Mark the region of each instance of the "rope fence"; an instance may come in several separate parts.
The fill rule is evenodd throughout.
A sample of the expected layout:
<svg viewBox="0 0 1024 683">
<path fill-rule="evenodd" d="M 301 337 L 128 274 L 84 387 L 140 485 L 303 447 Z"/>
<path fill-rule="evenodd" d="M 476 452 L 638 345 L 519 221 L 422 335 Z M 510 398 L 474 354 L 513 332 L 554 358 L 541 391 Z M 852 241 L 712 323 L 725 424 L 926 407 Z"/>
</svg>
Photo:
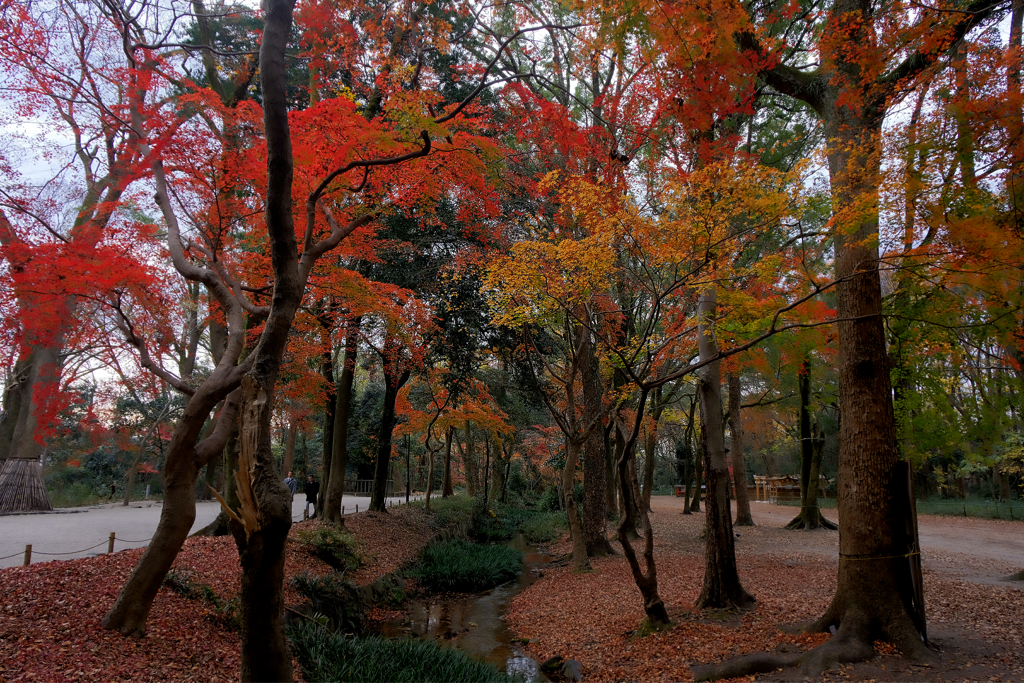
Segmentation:
<svg viewBox="0 0 1024 683">
<path fill-rule="evenodd" d="M 28 566 L 31 562 L 33 554 L 49 557 L 61 557 L 81 554 L 106 545 L 108 554 L 114 552 L 114 547 L 115 541 L 119 541 L 132 544 L 143 543 L 148 543 L 152 538 L 141 540 L 130 540 L 117 537 L 115 532 L 111 532 L 107 540 L 84 549 L 66 552 L 45 552 L 33 550 L 33 544 L 27 544 L 23 553 L 19 552 L 6 556 L 0 557 L 0 561 L 9 559 L 23 554 L 24 559 L 23 566 Z"/>
<path fill-rule="evenodd" d="M 107 554 L 114 552 L 114 545 L 115 541 L 132 544 L 147 543 L 152 540 L 152 537 L 141 540 L 130 540 L 117 537 L 115 532 L 111 532 L 107 540 L 85 549 L 67 552 L 53 553 L 34 551 L 32 544 L 27 544 L 23 553 L 20 551 L 6 556 L 0 557 L 0 561 L 9 559 L 24 554 L 23 566 L 29 566 L 33 554 L 49 557 L 57 557 L 75 555 L 93 550 L 107 544 Z M 399 499 L 387 501 L 387 507 L 401 506 L 407 503 Z M 308 507 L 302 511 L 301 519 L 305 521 L 308 517 Z M 359 504 L 355 505 L 355 513 L 359 513 Z M 299 516 L 292 516 L 293 521 L 299 520 Z M 346 513 L 345 506 L 342 506 L 342 515 Z"/>
</svg>

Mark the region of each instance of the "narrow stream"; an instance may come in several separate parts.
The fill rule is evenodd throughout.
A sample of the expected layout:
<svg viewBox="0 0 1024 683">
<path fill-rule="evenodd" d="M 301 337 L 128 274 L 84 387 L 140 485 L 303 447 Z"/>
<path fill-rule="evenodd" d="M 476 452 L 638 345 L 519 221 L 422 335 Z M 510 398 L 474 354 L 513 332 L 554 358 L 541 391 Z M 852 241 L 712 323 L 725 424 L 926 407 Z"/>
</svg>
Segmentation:
<svg viewBox="0 0 1024 683">
<path fill-rule="evenodd" d="M 539 572 L 554 558 L 527 544 L 520 534 L 509 545 L 523 552 L 523 570 L 515 580 L 484 593 L 462 597 L 438 596 L 409 602 L 404 618 L 388 621 L 380 625 L 380 634 L 387 637 L 415 636 L 448 643 L 513 675 L 518 675 L 528 681 L 547 681 L 537 662 L 511 643 L 511 635 L 504 620 L 504 615 L 511 597 L 525 589 L 539 578 Z"/>
</svg>

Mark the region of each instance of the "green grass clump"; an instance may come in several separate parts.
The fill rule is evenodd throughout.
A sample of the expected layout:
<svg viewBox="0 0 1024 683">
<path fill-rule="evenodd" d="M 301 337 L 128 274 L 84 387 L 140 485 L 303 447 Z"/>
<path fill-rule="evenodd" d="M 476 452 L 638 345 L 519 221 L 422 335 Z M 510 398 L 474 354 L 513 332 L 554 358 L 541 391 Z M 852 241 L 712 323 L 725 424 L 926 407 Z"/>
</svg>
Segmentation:
<svg viewBox="0 0 1024 683">
<path fill-rule="evenodd" d="M 431 498 L 431 509 L 434 514 L 431 524 L 434 531 L 467 523 L 472 519 L 475 499 L 463 494 L 458 494 L 445 498 Z M 422 506 L 422 502 L 417 503 Z"/>
<path fill-rule="evenodd" d="M 550 543 L 560 538 L 567 528 L 566 514 L 562 512 L 539 512 L 525 520 L 522 526 L 522 531 L 527 541 L 531 543 Z"/>
<path fill-rule="evenodd" d="M 297 531 L 296 536 L 299 542 L 307 547 L 310 552 L 324 561 L 337 571 L 353 570 L 359 567 L 362 561 L 363 557 L 358 548 L 356 537 L 352 534 L 342 532 L 332 527 L 326 526 L 318 526 L 311 529 L 304 529 Z"/>
<path fill-rule="evenodd" d="M 519 551 L 504 545 L 479 545 L 460 540 L 450 542 L 431 544 L 424 549 L 420 563 L 413 569 L 413 574 L 426 589 L 436 591 L 475 591 L 488 589 L 515 578 L 522 568 L 522 556 Z"/>
<path fill-rule="evenodd" d="M 491 665 L 476 660 L 458 649 L 442 646 L 433 641 L 405 639 L 390 640 L 379 637 L 349 637 L 331 633 L 316 624 L 301 623 L 289 629 L 289 635 L 306 677 L 312 683 L 343 681 L 357 681 L 363 683 L 419 683 L 425 681 L 443 682 L 506 683 L 516 680 Z"/>
</svg>

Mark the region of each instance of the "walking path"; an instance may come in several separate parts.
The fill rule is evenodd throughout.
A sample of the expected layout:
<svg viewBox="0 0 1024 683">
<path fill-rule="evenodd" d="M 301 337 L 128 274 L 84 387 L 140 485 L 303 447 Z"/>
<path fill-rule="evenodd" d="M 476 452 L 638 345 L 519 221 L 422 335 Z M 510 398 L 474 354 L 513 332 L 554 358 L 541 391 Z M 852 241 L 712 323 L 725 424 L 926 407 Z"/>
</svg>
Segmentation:
<svg viewBox="0 0 1024 683">
<path fill-rule="evenodd" d="M 161 501 L 133 501 L 127 508 L 120 502 L 86 507 L 61 509 L 51 513 L 0 515 L 0 567 L 18 566 L 23 564 L 26 545 L 32 544 L 31 563 L 93 556 L 107 552 L 111 531 L 115 534 L 114 551 L 147 546 L 157 526 L 161 510 Z M 195 532 L 213 521 L 221 508 L 217 501 L 200 501 L 196 503 L 197 515 L 191 531 Z M 343 503 L 347 514 L 356 510 L 365 511 L 370 503 L 370 497 L 344 496 Z M 294 521 L 302 521 L 305 502 L 304 496 L 300 493 L 294 497 L 292 512 Z M 388 498 L 388 505 L 404 503 L 403 496 Z"/>
</svg>

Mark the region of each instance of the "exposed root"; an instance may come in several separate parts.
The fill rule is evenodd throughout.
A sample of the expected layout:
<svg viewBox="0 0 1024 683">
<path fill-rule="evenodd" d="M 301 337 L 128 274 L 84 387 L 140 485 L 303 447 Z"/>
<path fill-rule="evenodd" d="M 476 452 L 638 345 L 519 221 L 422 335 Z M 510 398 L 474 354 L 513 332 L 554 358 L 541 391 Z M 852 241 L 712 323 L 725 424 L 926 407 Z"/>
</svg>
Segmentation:
<svg viewBox="0 0 1024 683">
<path fill-rule="evenodd" d="M 875 656 L 872 640 L 872 631 L 865 620 L 847 614 L 847 619 L 832 639 L 804 653 L 790 654 L 757 653 L 743 656 L 717 664 L 694 667 L 692 671 L 697 682 L 739 677 L 789 668 L 798 668 L 801 675 L 810 679 L 816 679 L 837 664 L 867 661 Z M 934 661 L 935 656 L 914 633 L 901 633 L 893 640 L 906 658 L 926 666 Z"/>
<path fill-rule="evenodd" d="M 812 511 L 803 511 L 784 527 L 788 530 L 813 530 L 821 528 L 831 530 L 837 530 L 838 526 L 823 516 L 817 508 Z"/>
<path fill-rule="evenodd" d="M 803 654 L 787 654 L 757 653 L 743 656 L 717 664 L 704 665 L 693 667 L 691 671 L 694 675 L 696 681 L 710 681 L 728 678 L 735 678 L 755 674 L 772 672 L 778 669 L 787 668 L 797 665 Z"/>
<path fill-rule="evenodd" d="M 1009 576 L 1005 577 L 1005 580 L 1010 581 L 1024 581 L 1024 570 L 1016 573 Z"/>
</svg>

